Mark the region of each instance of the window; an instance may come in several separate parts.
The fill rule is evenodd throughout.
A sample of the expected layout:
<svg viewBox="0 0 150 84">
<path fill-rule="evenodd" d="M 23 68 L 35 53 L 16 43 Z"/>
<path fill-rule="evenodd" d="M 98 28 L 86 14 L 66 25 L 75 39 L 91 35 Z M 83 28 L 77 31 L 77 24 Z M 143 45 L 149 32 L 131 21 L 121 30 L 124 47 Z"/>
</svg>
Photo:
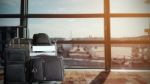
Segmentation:
<svg viewBox="0 0 150 84">
<path fill-rule="evenodd" d="M 113 68 L 117 69 L 115 68 L 128 69 L 137 69 L 144 70 L 142 69 L 146 70 L 150 69 L 149 66 L 150 68 L 150 54 L 149 56 L 150 50 L 150 45 L 148 44 L 113 44 L 111 49 L 112 51 L 112 68 Z"/>
<path fill-rule="evenodd" d="M 54 38 L 59 40 L 68 41 L 85 41 L 84 43 L 80 44 L 74 43 L 70 43 L 64 44 L 62 43 L 58 44 L 58 50 L 61 55 L 64 56 L 65 67 L 68 68 L 104 68 L 104 63 L 105 65 L 104 58 L 104 45 L 99 43 L 100 44 L 88 44 L 87 41 L 103 41 L 104 39 L 104 22 L 102 18 L 67 18 L 59 19 L 61 18 L 46 19 L 42 18 L 42 19 L 35 18 L 37 19 L 29 19 L 29 24 L 30 38 L 32 38 L 33 34 L 38 33 L 44 33 L 48 34 L 50 38 Z"/>
<path fill-rule="evenodd" d="M 149 21 L 150 23 L 150 18 L 112 18 L 111 21 L 111 36 L 112 38 L 110 39 L 115 40 L 139 40 L 137 41 L 144 40 L 149 40 L 148 32 L 145 32 L 145 29 L 149 29 L 150 28 L 150 24 Z"/>
<path fill-rule="evenodd" d="M 38 33 L 44 33 L 48 34 L 52 38 L 59 38 L 64 41 L 58 45 L 61 52 L 61 49 L 65 51 L 64 55 L 65 59 L 65 64 L 67 68 L 104 68 L 104 62 L 106 61 L 105 68 L 109 68 L 111 61 L 112 65 L 112 68 L 138 69 L 149 69 L 149 56 L 148 57 L 149 51 L 149 39 L 148 32 L 144 32 L 146 28 L 147 30 L 150 26 L 150 6 L 148 0 L 110 0 L 110 17 L 111 21 L 110 26 L 111 24 L 110 31 L 109 28 L 104 32 L 105 28 L 103 27 L 109 27 L 109 25 L 107 26 L 107 22 L 110 20 L 104 14 L 104 3 L 108 8 L 109 4 L 103 2 L 106 0 L 41 0 L 43 1 L 38 0 L 34 1 L 35 0 L 29 0 L 28 20 L 29 37 L 32 38 L 33 34 Z M 0 14 L 9 14 L 11 15 L 20 13 L 20 0 L 1 0 L 0 7 Z M 20 24 L 19 18 L 14 18 L 14 16 L 8 16 L 8 17 L 0 19 L 0 26 L 15 26 Z M 81 54 L 76 53 L 77 56 L 73 56 L 76 55 L 70 51 L 76 47 L 78 51 L 80 46 L 84 53 L 88 51 L 88 54 L 85 55 L 85 57 L 81 57 Z M 104 33 L 108 32 L 107 33 L 111 32 L 111 38 L 104 39 Z M 93 53 L 92 48 L 98 47 L 99 52 Z M 91 17 L 87 17 L 87 14 L 93 16 Z M 110 48 L 110 43 L 112 52 L 109 52 Z M 106 17 L 107 21 L 103 21 Z M 107 60 L 104 61 L 105 56 Z M 21 18 L 25 20 L 27 18 Z M 85 62 L 81 62 L 82 59 Z M 85 64 L 89 62 L 89 65 Z M 92 42 L 93 40 L 97 43 Z M 98 57 L 96 56 L 98 53 Z M 106 52 L 106 54 L 103 53 Z"/>
<path fill-rule="evenodd" d="M 36 0 L 36 2 L 33 0 L 29 0 L 29 13 L 34 14 L 38 13 L 43 14 L 77 14 L 81 13 L 79 14 L 83 13 L 87 14 L 88 13 L 103 13 L 103 0 L 46 0 L 40 1 L 42 0 Z"/>
<path fill-rule="evenodd" d="M 147 1 L 146 3 L 146 0 L 110 0 L 110 5 L 111 13 L 150 13 L 150 5 Z"/>
<path fill-rule="evenodd" d="M 16 26 L 20 25 L 20 21 L 19 23 L 20 19 L 18 18 L 0 18 L 0 26 Z"/>
<path fill-rule="evenodd" d="M 86 39 L 90 38 L 102 40 L 104 39 L 104 22 L 102 18 L 81 18 L 75 19 L 77 18 L 68 18 L 70 19 L 65 18 L 63 19 L 57 18 L 53 19 L 29 19 L 29 24 L 30 38 L 32 38 L 33 34 L 36 33 L 47 33 L 50 37 L 61 38 L 65 38 L 67 41 L 67 39 L 82 38 L 88 38 Z"/>
<path fill-rule="evenodd" d="M 105 66 L 104 48 L 104 45 L 102 44 L 64 44 L 60 45 L 62 50 L 59 50 L 63 52 L 65 67 L 68 68 L 95 68 L 93 69 L 98 68 L 103 69 Z"/>
<path fill-rule="evenodd" d="M 20 6 L 21 0 L 1 0 L 0 3 L 0 14 L 19 14 L 20 12 Z"/>
</svg>

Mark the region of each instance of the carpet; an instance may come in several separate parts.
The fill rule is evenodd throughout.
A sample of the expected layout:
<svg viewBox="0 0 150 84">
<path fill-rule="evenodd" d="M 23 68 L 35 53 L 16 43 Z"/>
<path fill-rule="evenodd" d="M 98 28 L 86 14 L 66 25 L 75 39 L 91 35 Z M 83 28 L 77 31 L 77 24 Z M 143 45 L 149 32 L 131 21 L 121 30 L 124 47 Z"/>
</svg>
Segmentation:
<svg viewBox="0 0 150 84">
<path fill-rule="evenodd" d="M 64 80 L 62 84 L 150 84 L 150 72 L 125 72 L 127 71 L 123 72 L 115 72 L 111 71 L 113 72 L 96 71 L 88 70 L 89 71 L 84 70 L 86 71 L 82 70 L 68 70 L 66 71 L 65 72 L 65 76 Z"/>
<path fill-rule="evenodd" d="M 146 71 L 146 72 L 144 71 L 140 72 L 134 71 L 136 72 L 132 71 L 133 72 L 128 71 L 124 71 L 122 72 L 118 71 L 114 71 L 108 72 L 96 70 L 91 69 L 85 70 L 87 69 L 72 69 L 74 70 L 67 69 L 69 70 L 65 70 L 64 79 L 62 82 L 56 83 L 58 82 L 54 83 L 42 83 L 45 84 L 150 84 L 150 71 Z M 1 82 L 0 80 L 0 84 L 4 84 Z"/>
</svg>

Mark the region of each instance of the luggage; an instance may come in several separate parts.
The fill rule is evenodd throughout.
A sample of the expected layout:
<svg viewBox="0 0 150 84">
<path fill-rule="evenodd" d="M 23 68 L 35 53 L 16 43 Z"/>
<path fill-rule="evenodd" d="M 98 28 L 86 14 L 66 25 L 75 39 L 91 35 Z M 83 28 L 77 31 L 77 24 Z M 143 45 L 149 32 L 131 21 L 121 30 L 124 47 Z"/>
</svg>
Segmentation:
<svg viewBox="0 0 150 84">
<path fill-rule="evenodd" d="M 32 44 L 33 42 L 32 50 L 31 48 L 32 52 L 30 52 L 30 54 L 32 57 L 32 59 L 30 61 L 30 72 L 32 75 L 30 79 L 32 79 L 30 80 L 36 82 L 51 81 L 59 81 L 63 80 L 64 70 L 62 57 L 58 57 L 57 54 L 57 47 L 56 43 L 55 43 L 51 41 L 50 40 L 48 36 L 49 35 L 47 35 L 43 33 L 37 33 L 39 34 L 34 34 Z M 55 53 L 52 55 L 50 54 Z"/>
<path fill-rule="evenodd" d="M 4 70 L 5 74 L 5 77 L 4 84 L 28 84 L 28 79 L 27 79 L 29 75 L 29 72 L 27 68 L 28 68 L 30 56 L 29 58 L 29 49 L 25 48 L 7 48 L 5 52 L 5 58 L 6 56 L 5 61 L 5 72 Z"/>
<path fill-rule="evenodd" d="M 53 56 L 45 56 L 42 55 L 38 56 L 33 59 L 32 58 L 30 62 L 31 68 L 30 66 L 31 71 L 30 71 L 32 75 L 32 77 L 31 75 L 32 81 L 62 81 L 63 79 L 64 72 L 63 61 L 61 57 Z"/>
</svg>

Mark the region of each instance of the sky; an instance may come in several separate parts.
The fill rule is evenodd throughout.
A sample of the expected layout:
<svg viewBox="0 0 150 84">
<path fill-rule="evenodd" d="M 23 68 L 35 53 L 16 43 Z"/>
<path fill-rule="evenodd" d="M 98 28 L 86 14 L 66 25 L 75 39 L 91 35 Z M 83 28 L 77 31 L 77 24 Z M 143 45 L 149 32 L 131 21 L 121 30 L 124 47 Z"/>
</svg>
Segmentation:
<svg viewBox="0 0 150 84">
<path fill-rule="evenodd" d="M 29 35 L 30 39 L 32 37 L 34 33 L 38 33 L 43 32 L 41 33 L 46 33 L 51 37 L 62 37 L 66 38 L 85 37 L 91 36 L 94 37 L 104 37 L 104 19 L 102 18 L 76 18 L 78 19 L 72 18 L 62 18 L 64 19 L 56 18 L 51 18 L 47 19 L 42 18 L 38 19 L 29 19 L 29 27 L 28 25 L 29 31 Z M 29 13 L 32 14 L 36 13 L 45 14 L 43 13 L 50 14 L 70 14 L 97 13 L 104 13 L 103 0 L 41 0 L 35 0 L 29 0 Z M 150 18 L 111 18 L 111 36 L 114 37 L 134 37 L 144 35 L 148 34 L 144 32 L 144 28 L 149 28 L 150 22 Z M 150 4 L 144 3 L 147 1 L 143 0 L 110 0 L 111 13 L 150 13 Z M 0 0 L 0 14 L 15 14 L 15 13 L 19 14 L 20 8 L 20 0 Z M 14 26 L 19 25 L 19 19 L 0 19 L 0 26 L 4 26 L 7 25 L 11 26 L 12 25 Z"/>
</svg>

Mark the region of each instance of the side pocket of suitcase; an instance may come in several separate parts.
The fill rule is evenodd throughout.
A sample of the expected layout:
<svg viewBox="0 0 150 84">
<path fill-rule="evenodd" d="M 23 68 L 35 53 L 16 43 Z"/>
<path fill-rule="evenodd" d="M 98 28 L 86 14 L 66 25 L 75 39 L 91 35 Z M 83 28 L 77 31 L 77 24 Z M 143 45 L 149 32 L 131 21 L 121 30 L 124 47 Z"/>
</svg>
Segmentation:
<svg viewBox="0 0 150 84">
<path fill-rule="evenodd" d="M 28 64 L 26 64 L 30 59 L 29 54 L 29 50 L 25 48 L 6 48 L 5 55 L 5 79 L 4 83 L 7 84 L 26 84 L 28 83 L 27 79 L 29 76 L 27 71 L 29 70 L 27 68 Z"/>
<path fill-rule="evenodd" d="M 51 81 L 55 81 L 53 80 L 58 81 L 62 81 L 63 79 L 64 71 L 63 62 L 62 64 L 62 59 L 56 58 L 54 59 L 52 59 L 46 60 L 45 67 L 45 76 L 46 80 Z"/>
<path fill-rule="evenodd" d="M 15 81 L 20 82 L 26 82 L 25 73 L 25 65 L 21 64 L 8 64 L 6 67 L 6 78 L 7 82 L 17 82 Z"/>
</svg>

